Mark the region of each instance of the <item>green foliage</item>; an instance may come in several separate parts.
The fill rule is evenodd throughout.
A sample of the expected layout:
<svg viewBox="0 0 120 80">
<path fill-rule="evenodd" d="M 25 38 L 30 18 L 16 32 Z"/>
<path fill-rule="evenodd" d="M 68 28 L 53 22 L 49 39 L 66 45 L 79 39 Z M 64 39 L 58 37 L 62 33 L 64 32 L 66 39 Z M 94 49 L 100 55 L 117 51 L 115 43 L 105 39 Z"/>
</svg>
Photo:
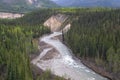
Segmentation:
<svg viewBox="0 0 120 80">
<path fill-rule="evenodd" d="M 4 79 L 9 80 L 33 80 L 32 77 L 32 75 L 30 67 L 29 57 L 29 53 L 33 52 L 34 48 L 32 41 L 32 39 L 40 36 L 43 34 L 48 32 L 47 29 L 46 29 L 41 26 L 34 26 L 34 29 L 32 25 L 32 27 L 18 26 L 6 26 L 0 25 L 0 46 L 1 44 L 0 51 L 0 66 L 5 65 L 6 69 L 6 76 L 5 74 L 6 78 Z"/>
<path fill-rule="evenodd" d="M 0 22 L 0 57 L 0 80 L 33 80 L 32 69 L 31 71 L 30 63 L 29 54 L 34 53 L 37 51 L 38 44 L 37 39 L 38 38 L 44 34 L 48 33 L 51 31 L 42 25 L 45 20 L 51 16 L 51 15 L 55 12 L 49 9 L 45 10 L 44 9 L 42 10 L 36 11 L 25 15 L 23 18 L 13 20 L 1 19 Z M 52 75 L 50 71 L 47 71 L 38 77 L 38 80 L 63 80 L 65 79 Z"/>
<path fill-rule="evenodd" d="M 120 51 L 119 53 L 120 45 L 120 10 L 118 9 L 107 9 L 109 10 L 103 9 L 99 9 L 100 8 L 96 9 L 88 9 L 78 10 L 74 13 L 68 14 L 71 15 L 75 18 L 73 20 L 71 29 L 65 35 L 65 39 L 68 44 L 75 54 L 75 55 L 79 55 L 81 57 L 86 59 L 87 58 L 91 58 L 92 60 L 94 59 L 98 65 L 101 65 L 107 70 L 114 73 L 119 73 L 120 71 Z"/>
<path fill-rule="evenodd" d="M 65 80 L 65 79 L 57 76 L 53 76 L 49 70 L 46 71 L 41 75 L 37 77 L 37 80 Z"/>
<path fill-rule="evenodd" d="M 0 40 L 1 38 L 0 43 L 1 41 L 0 46 L 1 44 L 0 50 L 1 54 L 0 55 L 1 61 L 0 65 L 5 65 L 6 69 L 6 80 L 24 80 L 29 79 L 27 80 L 32 80 L 31 72 L 30 70 L 29 63 L 29 59 L 27 54 L 28 52 L 27 48 L 28 48 L 29 45 L 30 47 L 31 34 L 24 33 L 24 31 L 21 27 L 15 26 L 17 27 L 10 26 L 12 27 L 2 26 L 1 24 L 0 29 Z"/>
<path fill-rule="evenodd" d="M 39 9 L 41 10 L 37 10 L 31 13 L 26 14 L 23 18 L 19 19 L 18 20 L 16 23 L 28 25 L 34 25 L 35 26 L 36 25 L 43 24 L 45 21 L 46 20 L 52 15 L 54 14 L 52 13 L 54 13 L 52 9 Z"/>
<path fill-rule="evenodd" d="M 98 65 L 102 65 L 103 66 L 109 71 L 114 73 L 118 73 L 120 70 L 120 19 L 120 10 L 118 9 L 103 9 L 99 8 L 91 9 L 87 8 L 85 9 L 83 8 L 79 9 L 71 8 L 65 9 L 67 8 L 63 8 L 61 9 L 43 9 L 26 14 L 23 18 L 21 18 L 13 20 L 9 20 L 3 19 L 5 20 L 0 20 L 0 47 L 0 75 L 0 80 L 33 80 L 31 71 L 30 67 L 30 63 L 28 55 L 31 53 L 36 51 L 36 43 L 35 39 L 40 37 L 42 35 L 51 32 L 47 28 L 42 25 L 44 21 L 50 17 L 52 15 L 59 13 L 63 13 L 69 15 L 70 15 L 71 22 L 72 26 L 68 33 L 64 34 L 65 40 L 76 55 L 78 55 L 83 58 L 91 58 L 95 60 Z M 51 74 L 49 71 L 44 74 L 43 75 L 38 77 L 38 80 L 49 80 L 50 77 L 51 79 Z M 61 78 L 55 77 L 50 80 L 64 80 Z"/>
</svg>

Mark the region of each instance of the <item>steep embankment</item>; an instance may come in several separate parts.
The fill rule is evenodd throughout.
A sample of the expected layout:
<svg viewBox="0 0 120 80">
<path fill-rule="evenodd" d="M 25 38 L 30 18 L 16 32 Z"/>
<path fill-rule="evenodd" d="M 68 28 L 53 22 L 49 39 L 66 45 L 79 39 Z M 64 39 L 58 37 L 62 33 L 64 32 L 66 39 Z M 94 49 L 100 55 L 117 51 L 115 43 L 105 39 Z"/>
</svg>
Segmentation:
<svg viewBox="0 0 120 80">
<path fill-rule="evenodd" d="M 59 31 L 60 31 L 60 29 L 64 27 L 63 25 L 66 21 L 68 19 L 68 15 L 62 14 L 58 14 L 51 16 L 46 22 L 45 20 L 44 26 L 45 26 L 51 29 L 52 32 Z"/>
</svg>

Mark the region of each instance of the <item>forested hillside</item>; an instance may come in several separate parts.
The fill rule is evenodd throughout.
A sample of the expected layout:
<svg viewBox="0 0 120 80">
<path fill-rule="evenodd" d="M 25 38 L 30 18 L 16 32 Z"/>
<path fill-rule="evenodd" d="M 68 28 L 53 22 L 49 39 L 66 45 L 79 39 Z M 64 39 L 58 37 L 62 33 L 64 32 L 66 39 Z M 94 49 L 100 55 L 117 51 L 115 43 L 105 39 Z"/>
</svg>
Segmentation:
<svg viewBox="0 0 120 80">
<path fill-rule="evenodd" d="M 42 25 L 50 16 L 56 14 L 61 13 L 66 14 L 70 16 L 70 22 L 72 26 L 70 30 L 64 35 L 64 41 L 73 51 L 73 52 L 76 56 L 88 61 L 94 63 L 98 66 L 100 66 L 107 71 L 113 76 L 113 80 L 119 80 L 120 74 L 120 41 L 120 10 L 118 9 L 111 9 L 105 8 L 107 9 L 101 8 L 91 8 L 93 9 L 85 8 L 76 9 L 74 8 L 63 8 L 59 9 L 43 9 L 26 14 L 25 15 L 24 17 L 13 20 L 1 19 L 0 22 L 0 80 L 64 80 L 64 79 L 51 75 L 49 71 L 35 78 L 34 74 L 30 66 L 30 54 L 32 54 L 36 53 L 37 45 L 38 43 L 36 42 L 37 38 L 38 38 L 44 34 L 46 34 L 50 33 L 49 29 L 48 29 Z"/>
<path fill-rule="evenodd" d="M 40 16 L 42 16 L 49 13 L 45 12 L 47 13 L 43 13 L 39 12 L 38 10 L 38 14 L 40 13 L 40 15 L 36 15 L 34 13 L 34 12 L 29 14 L 22 18 L 13 20 L 1 19 L 0 22 L 0 80 L 42 80 L 65 80 L 62 78 L 60 78 L 56 76 L 54 76 L 49 72 L 51 71 L 44 72 L 46 73 L 40 72 L 43 74 L 34 76 L 35 72 L 34 74 L 32 67 L 31 69 L 30 60 L 30 55 L 35 53 L 39 50 L 37 50 L 38 44 L 38 38 L 44 34 L 50 33 L 49 29 L 48 29 L 41 24 L 45 17 L 39 17 Z M 33 20 L 40 21 L 36 23 L 29 22 Z M 26 18 L 29 18 L 30 21 L 26 21 L 29 20 Z M 33 17 L 34 17 L 36 18 L 34 20 Z M 39 19 L 36 19 L 38 16 Z M 50 17 L 48 16 L 46 15 L 46 17 Z M 38 20 L 40 19 L 41 18 L 41 20 Z M 35 24 L 37 25 L 32 25 Z"/>
<path fill-rule="evenodd" d="M 72 14 L 76 16 L 76 17 L 72 23 L 72 26 L 70 30 L 65 36 L 65 42 L 67 42 L 69 46 L 73 51 L 75 55 L 84 59 L 90 62 L 90 61 L 95 63 L 97 66 L 101 66 L 102 67 L 113 75 L 114 79 L 112 80 L 119 80 L 120 78 L 120 42 L 120 11 L 119 9 L 111 10 L 113 9 L 105 10 L 99 9 L 94 11 L 90 9 L 88 9 L 88 10 L 84 12 L 80 10 L 79 9 L 76 13 Z"/>
</svg>

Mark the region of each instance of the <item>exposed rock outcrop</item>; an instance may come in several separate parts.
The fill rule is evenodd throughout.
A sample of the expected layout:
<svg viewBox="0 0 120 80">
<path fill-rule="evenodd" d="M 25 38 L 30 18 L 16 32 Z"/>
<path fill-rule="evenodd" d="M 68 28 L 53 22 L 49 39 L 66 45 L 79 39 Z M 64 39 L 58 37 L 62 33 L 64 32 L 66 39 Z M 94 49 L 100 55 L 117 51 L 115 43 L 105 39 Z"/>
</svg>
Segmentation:
<svg viewBox="0 0 120 80">
<path fill-rule="evenodd" d="M 36 0 L 26 0 L 31 4 L 32 4 L 38 1 Z"/>
<path fill-rule="evenodd" d="M 69 22 L 63 29 L 64 34 L 65 33 L 71 28 L 71 24 Z"/>
<path fill-rule="evenodd" d="M 63 28 L 67 25 L 70 27 L 70 24 L 67 23 L 67 24 L 63 25 L 69 17 L 68 15 L 62 14 L 56 14 L 58 15 L 54 15 L 50 17 L 46 22 L 45 20 L 44 26 L 45 26 L 51 29 L 52 32 L 58 31 L 62 30 L 60 29 Z"/>
</svg>

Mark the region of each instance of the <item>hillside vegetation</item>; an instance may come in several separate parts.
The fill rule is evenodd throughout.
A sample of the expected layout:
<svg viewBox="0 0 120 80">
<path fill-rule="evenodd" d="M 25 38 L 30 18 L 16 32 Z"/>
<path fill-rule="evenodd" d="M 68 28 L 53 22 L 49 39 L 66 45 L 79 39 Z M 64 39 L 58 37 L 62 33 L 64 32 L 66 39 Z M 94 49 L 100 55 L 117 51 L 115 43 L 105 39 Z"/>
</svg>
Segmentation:
<svg viewBox="0 0 120 80">
<path fill-rule="evenodd" d="M 75 55 L 82 58 L 87 61 L 95 63 L 97 66 L 101 67 L 110 73 L 112 74 L 113 80 L 119 80 L 120 78 L 120 42 L 120 11 L 119 9 L 111 10 L 113 9 L 105 10 L 96 10 L 94 11 L 90 9 L 88 9 L 88 10 L 84 12 L 80 10 L 77 10 L 77 12 L 73 14 L 75 18 L 72 23 L 72 27 L 71 28 L 67 34 L 65 34 L 65 42 L 67 42 L 69 46 L 73 51 Z"/>
<path fill-rule="evenodd" d="M 44 17 L 40 17 L 39 16 L 35 17 L 34 12 L 33 12 L 20 19 L 10 20 L 12 19 L 6 20 L 8 19 L 1 19 L 0 22 L 0 56 L 0 80 L 42 80 L 65 80 L 62 78 L 60 78 L 51 74 L 50 71 L 48 71 L 39 75 L 34 76 L 35 73 L 31 67 L 30 62 L 30 55 L 38 52 L 37 48 L 38 46 L 37 38 L 38 38 L 44 34 L 50 33 L 50 30 L 45 27 L 41 24 L 43 22 L 38 20 L 40 19 L 43 20 L 44 19 L 45 21 Z M 39 17 L 40 18 L 39 19 L 34 19 L 34 21 L 37 20 L 40 22 L 38 24 L 38 22 L 34 25 L 32 25 L 36 23 L 32 22 L 33 18 L 34 17 L 36 18 Z M 40 16 L 45 16 L 44 15 L 45 13 L 43 13 L 40 12 Z M 27 19 L 28 17 L 30 21 L 31 19 L 31 22 L 26 20 L 29 20 Z M 46 14 L 49 14 L 47 12 L 46 13 Z"/>
<path fill-rule="evenodd" d="M 57 77 L 53 77 L 49 71 L 39 76 L 34 79 L 34 74 L 30 66 L 30 59 L 29 55 L 37 52 L 37 46 L 35 40 L 44 34 L 46 34 L 50 33 L 50 30 L 43 26 L 43 23 L 51 16 L 55 14 L 61 13 L 65 14 L 70 15 L 70 22 L 72 26 L 71 28 L 64 36 L 65 44 L 66 42 L 71 49 L 72 49 L 74 54 L 78 57 L 80 57 L 91 62 L 94 62 L 97 66 L 101 66 L 102 67 L 109 72 L 113 76 L 113 80 L 119 80 L 120 70 L 120 18 L 120 10 L 118 9 L 113 9 L 93 8 L 92 9 L 86 8 L 82 8 L 78 9 L 72 8 L 63 8 L 59 9 L 43 9 L 35 11 L 31 13 L 26 14 L 24 17 L 17 19 L 13 20 L 1 19 L 0 22 L 0 46 L 1 44 L 0 51 L 0 80 L 64 80 L 64 79 Z"/>
</svg>

